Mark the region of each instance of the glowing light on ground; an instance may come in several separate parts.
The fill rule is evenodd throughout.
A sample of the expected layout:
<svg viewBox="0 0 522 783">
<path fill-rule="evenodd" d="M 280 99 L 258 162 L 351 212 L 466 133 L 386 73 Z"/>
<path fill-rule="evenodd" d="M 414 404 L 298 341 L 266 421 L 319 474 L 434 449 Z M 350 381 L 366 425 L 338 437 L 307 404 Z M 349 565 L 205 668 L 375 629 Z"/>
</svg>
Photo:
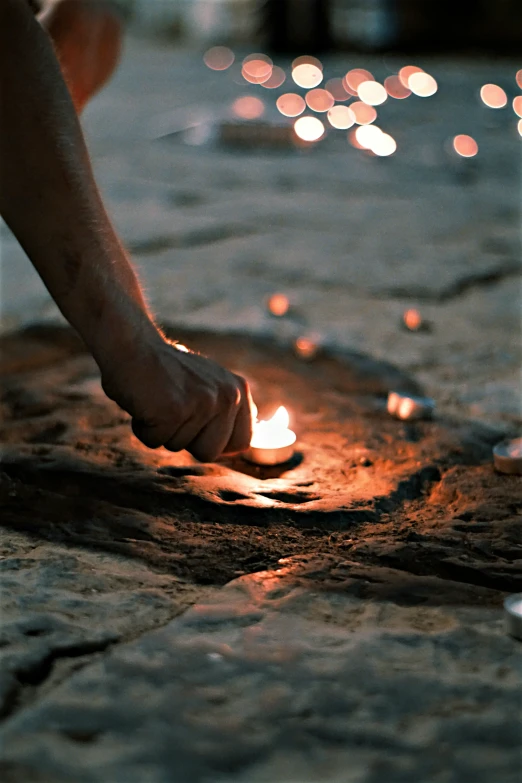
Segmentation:
<svg viewBox="0 0 522 783">
<path fill-rule="evenodd" d="M 360 84 L 366 81 L 375 81 L 373 75 L 368 71 L 364 69 L 352 69 L 345 75 L 344 80 L 345 87 L 349 88 L 353 96 L 357 95 L 357 91 Z"/>
<path fill-rule="evenodd" d="M 320 60 L 316 57 L 309 55 L 303 55 L 294 59 L 292 63 L 292 70 L 302 65 L 312 65 L 323 71 L 323 65 Z"/>
<path fill-rule="evenodd" d="M 326 82 L 325 87 L 333 96 L 335 100 L 339 102 L 343 102 L 349 99 L 350 95 L 345 89 L 343 79 L 335 77 L 331 79 Z"/>
<path fill-rule="evenodd" d="M 390 135 L 386 133 L 381 133 L 375 140 L 371 147 L 371 151 L 376 155 L 380 157 L 386 157 L 391 155 L 396 151 L 397 147 L 395 139 Z M 374 126 L 366 126 L 370 128 Z"/>
<path fill-rule="evenodd" d="M 278 66 L 273 66 L 272 72 L 267 81 L 262 83 L 262 87 L 269 89 L 275 89 L 281 86 L 285 82 L 286 78 L 285 72 L 282 68 Z"/>
<path fill-rule="evenodd" d="M 371 149 L 373 145 L 382 134 L 381 129 L 373 125 L 365 125 L 357 128 L 355 132 L 355 136 L 361 148 L 367 149 Z"/>
<path fill-rule="evenodd" d="M 318 141 L 325 134 L 325 128 L 323 123 L 317 117 L 306 116 L 298 119 L 294 124 L 294 130 L 297 136 L 303 141 L 312 142 Z"/>
<path fill-rule="evenodd" d="M 357 137 L 357 132 L 358 128 L 354 129 L 353 129 L 348 132 L 347 137 L 349 142 L 354 148 L 359 149 L 366 149 L 358 142 Z"/>
<path fill-rule="evenodd" d="M 312 64 L 305 63 L 298 66 L 292 70 L 292 77 L 295 83 L 299 86 L 306 89 L 311 89 L 317 87 L 323 79 L 323 74 L 321 69 Z"/>
<path fill-rule="evenodd" d="M 268 309 L 271 314 L 280 317 L 284 316 L 288 312 L 289 306 L 289 300 L 287 296 L 281 293 L 275 293 L 269 297 L 267 304 Z"/>
<path fill-rule="evenodd" d="M 386 78 L 384 82 L 384 86 L 389 96 L 395 99 L 404 99 L 411 95 L 411 90 L 407 87 L 405 87 L 397 75 L 393 75 Z"/>
<path fill-rule="evenodd" d="M 517 115 L 522 118 L 522 96 L 518 96 L 514 98 L 513 103 L 513 109 L 516 115 Z"/>
<path fill-rule="evenodd" d="M 355 117 L 355 122 L 359 125 L 364 125 L 373 123 L 377 117 L 377 113 L 374 107 L 368 105 L 362 102 L 355 102 L 349 106 Z"/>
<path fill-rule="evenodd" d="M 420 97 L 429 97 L 433 95 L 437 92 L 438 86 L 436 80 L 429 74 L 422 72 L 415 72 L 408 78 L 408 86 L 414 94 Z"/>
<path fill-rule="evenodd" d="M 351 109 L 347 106 L 337 105 L 330 109 L 327 116 L 330 123 L 335 129 L 349 129 L 355 122 L 355 116 Z"/>
<path fill-rule="evenodd" d="M 306 93 L 306 103 L 311 110 L 321 113 L 321 112 L 325 112 L 332 108 L 334 104 L 334 98 L 326 89 L 316 88 Z"/>
<path fill-rule="evenodd" d="M 486 84 L 481 87 L 480 96 L 485 105 L 491 108 L 497 109 L 505 107 L 507 104 L 507 96 L 504 90 L 500 86 L 493 84 Z"/>
<path fill-rule="evenodd" d="M 204 53 L 203 58 L 205 63 L 210 69 L 218 71 L 226 70 L 228 68 L 233 64 L 235 57 L 233 52 L 227 47 L 221 46 L 217 46 L 211 48 Z"/>
<path fill-rule="evenodd" d="M 260 98 L 253 96 L 243 96 L 236 99 L 233 103 L 231 108 L 234 114 L 242 119 L 249 120 L 257 119 L 262 116 L 265 110 L 265 104 Z"/>
<path fill-rule="evenodd" d="M 358 86 L 357 91 L 360 100 L 371 106 L 375 106 L 384 103 L 387 99 L 387 93 L 383 85 L 374 81 L 364 81 Z"/>
<path fill-rule="evenodd" d="M 306 106 L 305 100 L 299 95 L 295 93 L 285 93 L 277 98 L 276 106 L 280 113 L 287 117 L 295 117 L 301 114 L 305 110 Z"/>
<path fill-rule="evenodd" d="M 478 143 L 470 136 L 465 134 L 461 134 L 454 137 L 453 142 L 453 146 L 456 153 L 463 157 L 474 157 L 478 152 Z"/>
<path fill-rule="evenodd" d="M 415 73 L 422 73 L 423 69 L 413 65 L 409 65 L 401 68 L 398 74 L 399 79 L 404 87 L 410 88 L 409 82 L 409 78 Z"/>
</svg>

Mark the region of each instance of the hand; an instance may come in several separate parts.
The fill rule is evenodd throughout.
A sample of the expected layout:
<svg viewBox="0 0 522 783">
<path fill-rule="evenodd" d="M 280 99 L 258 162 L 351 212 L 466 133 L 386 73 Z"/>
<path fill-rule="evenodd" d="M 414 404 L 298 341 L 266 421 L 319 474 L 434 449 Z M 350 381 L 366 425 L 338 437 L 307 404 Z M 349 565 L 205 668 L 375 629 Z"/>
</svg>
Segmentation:
<svg viewBox="0 0 522 783">
<path fill-rule="evenodd" d="M 141 348 L 132 359 L 117 367 L 102 372 L 102 383 L 105 393 L 133 417 L 132 428 L 135 435 L 148 447 L 156 448 L 162 445 L 170 451 L 188 450 L 196 459 L 206 462 L 213 461 L 221 455 L 237 453 L 246 450 L 250 443 L 252 431 L 253 404 L 246 381 L 203 356 L 181 352 L 159 335 L 152 345 Z"/>
</svg>

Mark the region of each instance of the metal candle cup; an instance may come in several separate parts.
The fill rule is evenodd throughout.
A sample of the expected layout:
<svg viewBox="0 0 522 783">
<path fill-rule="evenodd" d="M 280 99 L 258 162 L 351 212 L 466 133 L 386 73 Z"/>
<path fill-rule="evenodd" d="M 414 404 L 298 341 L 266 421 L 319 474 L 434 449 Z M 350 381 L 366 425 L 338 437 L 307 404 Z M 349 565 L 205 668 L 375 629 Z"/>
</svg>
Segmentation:
<svg viewBox="0 0 522 783">
<path fill-rule="evenodd" d="M 285 408 L 281 406 L 269 421 L 259 421 L 255 423 L 253 435 L 249 449 L 245 456 L 248 461 L 261 465 L 274 466 L 288 461 L 293 457 L 296 438 L 296 434 L 288 428 L 289 417 Z"/>
</svg>

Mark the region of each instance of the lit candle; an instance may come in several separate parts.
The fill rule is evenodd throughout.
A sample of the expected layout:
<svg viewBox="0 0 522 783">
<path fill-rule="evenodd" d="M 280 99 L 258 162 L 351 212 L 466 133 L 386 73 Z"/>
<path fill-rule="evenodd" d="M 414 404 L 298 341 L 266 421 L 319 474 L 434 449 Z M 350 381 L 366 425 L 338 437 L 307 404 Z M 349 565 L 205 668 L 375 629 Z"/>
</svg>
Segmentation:
<svg viewBox="0 0 522 783">
<path fill-rule="evenodd" d="M 272 418 L 266 421 L 255 421 L 250 448 L 246 454 L 246 459 L 259 465 L 276 465 L 286 462 L 291 459 L 294 453 L 294 445 L 296 441 L 296 434 L 289 427 L 289 414 L 284 406 L 280 406 Z"/>
</svg>

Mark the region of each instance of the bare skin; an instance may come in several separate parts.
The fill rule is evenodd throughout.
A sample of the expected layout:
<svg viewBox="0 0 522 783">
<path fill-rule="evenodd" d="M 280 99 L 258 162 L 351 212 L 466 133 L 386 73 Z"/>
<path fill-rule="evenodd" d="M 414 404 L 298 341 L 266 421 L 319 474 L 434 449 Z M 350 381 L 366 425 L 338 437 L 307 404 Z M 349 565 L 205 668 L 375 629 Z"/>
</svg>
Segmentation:
<svg viewBox="0 0 522 783">
<path fill-rule="evenodd" d="M 71 15 L 66 25 L 56 8 L 42 13 L 41 20 L 53 37 L 38 23 L 26 0 L 0 0 L 0 212 L 31 260 L 66 319 L 78 331 L 99 366 L 105 393 L 132 416 L 133 433 L 149 448 L 163 446 L 175 452 L 186 448 L 200 461 L 212 461 L 221 455 L 246 450 L 251 438 L 253 404 L 245 380 L 202 356 L 180 352 L 166 340 L 149 312 L 133 267 L 108 217 L 96 185 L 75 107 L 80 111 L 92 93 L 108 78 L 119 56 L 118 20 L 103 13 L 103 4 L 95 2 L 94 23 L 89 32 L 78 33 L 88 21 L 89 0 L 65 0 L 71 7 L 77 2 L 84 17 L 77 29 Z M 83 50 L 70 42 L 69 34 L 100 51 L 95 72 L 89 70 L 88 61 L 77 53 Z"/>
</svg>

